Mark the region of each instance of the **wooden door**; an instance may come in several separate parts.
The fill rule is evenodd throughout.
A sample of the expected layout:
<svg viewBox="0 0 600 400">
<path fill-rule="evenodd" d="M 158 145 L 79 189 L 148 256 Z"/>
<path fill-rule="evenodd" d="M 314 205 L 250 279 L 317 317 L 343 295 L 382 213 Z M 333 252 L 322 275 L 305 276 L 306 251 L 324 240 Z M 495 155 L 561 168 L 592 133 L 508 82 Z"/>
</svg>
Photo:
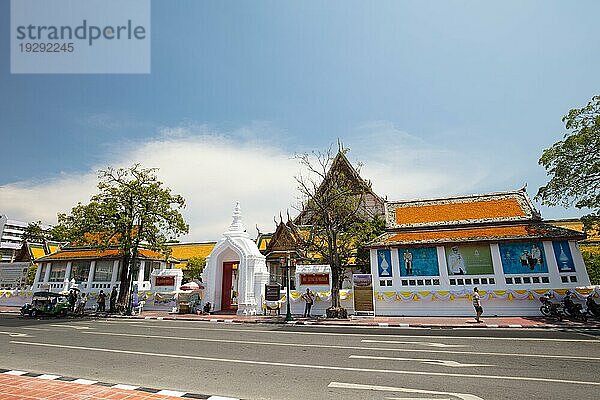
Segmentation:
<svg viewBox="0 0 600 400">
<path fill-rule="evenodd" d="M 222 287 L 222 291 L 221 310 L 230 310 L 232 307 L 232 275 L 233 265 L 237 262 L 223 262 Z"/>
</svg>

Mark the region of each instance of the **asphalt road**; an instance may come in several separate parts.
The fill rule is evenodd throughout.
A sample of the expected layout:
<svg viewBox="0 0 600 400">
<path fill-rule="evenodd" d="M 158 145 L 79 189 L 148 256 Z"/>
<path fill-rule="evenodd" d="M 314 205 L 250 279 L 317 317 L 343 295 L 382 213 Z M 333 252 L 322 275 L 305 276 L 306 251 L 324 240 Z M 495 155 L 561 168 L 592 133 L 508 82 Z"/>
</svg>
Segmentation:
<svg viewBox="0 0 600 400">
<path fill-rule="evenodd" d="M 594 331 L 458 329 L 412 329 L 229 324 L 203 322 L 111 319 L 107 320 L 34 320 L 0 314 L 0 368 L 70 376 L 102 381 L 250 399 L 393 399 L 397 400 L 430 399 L 536 399 L 597 398 L 600 391 L 600 335 Z"/>
</svg>

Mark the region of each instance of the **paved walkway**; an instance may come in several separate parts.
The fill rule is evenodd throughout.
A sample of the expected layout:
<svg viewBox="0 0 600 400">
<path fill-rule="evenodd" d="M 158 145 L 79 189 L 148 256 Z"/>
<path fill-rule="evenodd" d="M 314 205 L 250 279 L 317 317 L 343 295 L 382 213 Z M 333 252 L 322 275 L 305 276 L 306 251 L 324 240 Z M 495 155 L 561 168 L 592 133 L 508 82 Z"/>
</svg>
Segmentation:
<svg viewBox="0 0 600 400">
<path fill-rule="evenodd" d="M 190 314 L 178 314 L 162 311 L 144 310 L 141 314 L 130 316 L 99 314 L 91 314 L 87 316 L 141 319 L 178 320 L 195 321 L 204 321 L 230 323 L 255 323 L 313 325 L 339 326 L 425 327 L 438 328 L 596 328 L 600 328 L 600 321 L 591 318 L 585 323 L 568 319 L 561 321 L 539 317 L 482 317 L 482 322 L 478 323 L 471 317 L 354 317 L 344 320 L 329 320 L 321 317 L 315 318 L 305 318 L 294 316 L 294 321 L 286 322 L 284 315 L 260 316 L 244 316 L 221 314 L 202 315 Z M 0 307 L 0 313 L 19 313 L 19 307 Z"/>
<path fill-rule="evenodd" d="M 126 400 L 172 400 L 186 398 L 217 400 L 224 400 L 229 398 L 221 397 L 147 388 L 116 384 L 111 384 L 81 379 L 50 375 L 27 373 L 23 371 L 8 370 L 1 370 L 0 377 L 0 399 L 5 400 L 82 400 L 103 399 Z"/>
</svg>

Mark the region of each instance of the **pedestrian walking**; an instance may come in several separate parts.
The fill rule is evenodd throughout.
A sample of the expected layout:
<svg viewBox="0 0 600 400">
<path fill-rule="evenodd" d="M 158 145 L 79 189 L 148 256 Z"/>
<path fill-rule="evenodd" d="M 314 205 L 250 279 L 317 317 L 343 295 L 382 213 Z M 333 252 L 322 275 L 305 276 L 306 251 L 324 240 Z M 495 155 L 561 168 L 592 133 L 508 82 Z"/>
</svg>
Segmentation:
<svg viewBox="0 0 600 400">
<path fill-rule="evenodd" d="M 477 286 L 473 290 L 473 300 L 472 300 L 474 308 L 476 312 L 476 316 L 475 319 L 478 323 L 481 322 L 480 318 L 483 313 L 483 309 L 481 305 L 481 301 Z"/>
<path fill-rule="evenodd" d="M 81 293 L 80 297 L 78 299 L 77 306 L 75 312 L 78 315 L 84 315 L 85 311 L 86 304 L 87 302 L 87 298 L 86 293 Z"/>
<path fill-rule="evenodd" d="M 302 316 L 310 318 L 311 316 L 310 314 L 311 308 L 314 302 L 314 296 L 312 292 L 311 292 L 309 288 L 307 288 L 305 293 L 302 296 L 302 298 L 305 302 L 305 306 L 304 315 Z"/>
<path fill-rule="evenodd" d="M 103 290 L 100 290 L 100 293 L 98 294 L 97 301 L 98 307 L 97 311 L 100 312 L 105 312 L 105 307 L 106 297 L 107 297 Z"/>
<path fill-rule="evenodd" d="M 117 291 L 116 286 L 113 286 L 110 296 L 110 303 L 109 307 L 110 313 L 115 313 L 116 311 Z"/>
</svg>

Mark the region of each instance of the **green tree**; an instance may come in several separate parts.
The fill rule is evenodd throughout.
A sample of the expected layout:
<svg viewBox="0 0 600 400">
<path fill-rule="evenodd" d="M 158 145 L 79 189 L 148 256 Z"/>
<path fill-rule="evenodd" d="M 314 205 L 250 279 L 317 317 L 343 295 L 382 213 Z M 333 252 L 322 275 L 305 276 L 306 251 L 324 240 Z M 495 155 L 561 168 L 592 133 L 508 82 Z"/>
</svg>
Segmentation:
<svg viewBox="0 0 600 400">
<path fill-rule="evenodd" d="M 379 236 L 385 232 L 385 220 L 376 214 L 373 218 L 354 225 L 353 237 L 355 238 L 356 256 L 355 263 L 360 269 L 362 273 L 370 273 L 370 249 L 366 246 Z"/>
<path fill-rule="evenodd" d="M 64 230 L 64 228 L 60 225 L 53 226 L 45 229 L 41 221 L 29 223 L 25 229 L 23 235 L 23 241 L 25 241 L 37 243 L 41 243 L 47 240 L 63 242 L 67 241 L 67 234 Z"/>
<path fill-rule="evenodd" d="M 564 135 L 564 139 L 557 142 L 549 148 L 544 150 L 538 163 L 545 168 L 550 179 L 547 184 L 539 188 L 536 198 L 541 200 L 543 204 L 551 206 L 560 205 L 566 207 L 587 208 L 592 211 L 582 219 L 587 230 L 600 221 L 600 96 L 594 96 L 590 102 L 583 108 L 573 109 L 562 119 L 568 132 Z"/>
<path fill-rule="evenodd" d="M 595 254 L 590 251 L 582 251 L 582 254 L 589 278 L 592 285 L 600 285 L 600 254 Z"/>
<path fill-rule="evenodd" d="M 190 280 L 195 280 L 193 279 L 199 280 L 204 269 L 206 265 L 206 258 L 201 256 L 195 256 L 190 258 L 186 264 L 186 277 Z"/>
<path fill-rule="evenodd" d="M 311 234 L 305 245 L 305 252 L 310 253 L 316 253 L 330 266 L 332 275 L 331 306 L 327 311 L 327 316 L 331 318 L 345 318 L 348 313 L 340 306 L 339 290 L 343 279 L 344 266 L 348 264 L 350 258 L 356 256 L 356 249 L 357 241 L 355 235 L 360 229 L 360 225 L 368 218 L 365 212 L 365 201 L 366 190 L 364 186 L 358 185 L 356 179 L 346 170 L 339 168 L 330 168 L 336 159 L 331 147 L 325 152 L 319 152 L 307 153 L 297 156 L 300 163 L 305 168 L 305 173 L 295 177 L 302 204 L 302 212 L 311 222 Z M 340 152 L 348 151 L 340 148 Z"/>
<path fill-rule="evenodd" d="M 118 246 L 122 253 L 122 268 L 120 278 L 121 283 L 117 303 L 120 310 L 124 309 L 129 302 L 130 285 L 139 248 L 142 243 L 154 250 L 168 253 L 167 242 L 188 231 L 188 226 L 184 221 L 180 211 L 186 205 L 181 195 L 175 195 L 157 179 L 156 169 L 146 169 L 136 164 L 128 168 L 115 169 L 110 167 L 98 173 L 99 181 L 98 185 L 99 193 L 93 196 L 88 204 L 79 204 L 73 208 L 70 214 L 59 214 L 59 224 L 72 243 L 91 245 L 101 249 L 111 246 Z"/>
<path fill-rule="evenodd" d="M 38 265 L 36 264 L 32 264 L 34 265 L 29 266 L 27 273 L 26 284 L 29 285 L 33 285 L 34 281 L 35 281 L 35 277 L 38 267 Z"/>
</svg>

